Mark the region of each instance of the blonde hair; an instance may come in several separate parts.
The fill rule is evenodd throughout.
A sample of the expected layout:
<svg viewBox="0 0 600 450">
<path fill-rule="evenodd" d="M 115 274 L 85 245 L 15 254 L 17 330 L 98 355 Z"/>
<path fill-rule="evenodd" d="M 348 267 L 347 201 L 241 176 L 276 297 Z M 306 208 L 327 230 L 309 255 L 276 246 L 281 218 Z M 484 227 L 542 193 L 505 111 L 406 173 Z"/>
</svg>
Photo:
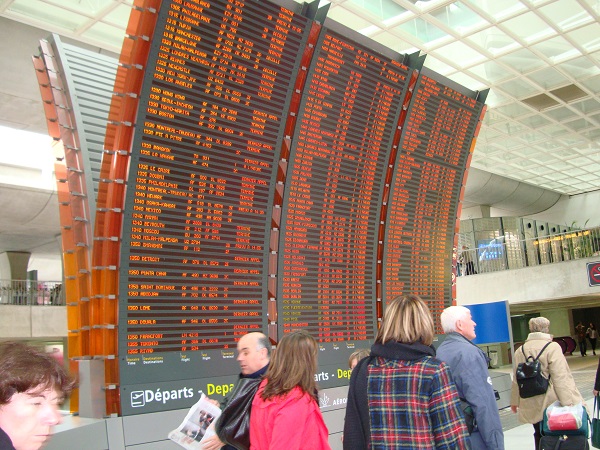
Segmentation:
<svg viewBox="0 0 600 450">
<path fill-rule="evenodd" d="M 385 343 L 392 340 L 404 343 L 409 343 L 420 342 L 426 345 L 431 345 L 434 337 L 434 323 L 430 310 L 422 299 L 416 295 L 407 295 L 394 298 L 389 304 L 386 309 L 381 326 L 376 337 L 376 342 Z"/>
<path fill-rule="evenodd" d="M 550 322 L 547 318 L 539 316 L 541 317 L 535 317 L 529 320 L 529 328 L 530 332 L 536 332 L 549 333 Z"/>
<path fill-rule="evenodd" d="M 348 362 L 349 368 L 352 368 L 352 362 L 357 359 L 357 362 L 370 355 L 370 351 L 367 349 L 360 349 L 355 351 L 349 356 Z"/>
<path fill-rule="evenodd" d="M 279 342 L 274 352 L 266 374 L 267 382 L 261 396 L 263 400 L 268 400 L 274 397 L 286 394 L 297 386 L 304 392 L 310 394 L 318 403 L 317 388 L 314 377 L 316 372 L 318 348 L 317 343 L 311 335 L 304 331 L 297 331 L 284 335 Z"/>
</svg>

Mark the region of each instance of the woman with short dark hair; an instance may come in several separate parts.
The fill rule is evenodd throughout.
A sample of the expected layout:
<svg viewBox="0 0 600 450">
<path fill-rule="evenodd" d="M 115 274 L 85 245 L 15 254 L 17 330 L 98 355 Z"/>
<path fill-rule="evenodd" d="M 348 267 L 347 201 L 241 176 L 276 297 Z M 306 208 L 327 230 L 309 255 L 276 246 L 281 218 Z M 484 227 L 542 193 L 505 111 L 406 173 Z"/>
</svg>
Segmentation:
<svg viewBox="0 0 600 450">
<path fill-rule="evenodd" d="M 435 351 L 431 346 L 434 335 L 434 325 L 432 316 L 425 302 L 415 294 L 394 298 L 387 307 L 375 342 L 371 348 L 370 356 L 359 362 L 351 374 L 343 439 L 344 449 L 357 450 L 370 448 L 387 449 L 470 449 L 468 433 L 460 407 L 460 402 L 456 388 L 452 380 L 448 366 L 435 358 Z"/>
<path fill-rule="evenodd" d="M 65 371 L 52 356 L 25 344 L 16 342 L 0 342 L 0 450 L 38 450 L 52 434 L 52 427 L 62 421 L 58 407 L 75 386 L 75 382 Z"/>
</svg>

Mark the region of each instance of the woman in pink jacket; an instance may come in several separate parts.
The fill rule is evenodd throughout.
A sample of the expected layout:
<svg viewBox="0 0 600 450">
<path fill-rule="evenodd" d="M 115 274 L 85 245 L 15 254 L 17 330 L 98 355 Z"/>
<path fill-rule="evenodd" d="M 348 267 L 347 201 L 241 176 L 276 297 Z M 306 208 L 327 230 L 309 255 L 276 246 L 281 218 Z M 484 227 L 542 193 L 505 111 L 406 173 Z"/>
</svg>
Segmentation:
<svg viewBox="0 0 600 450">
<path fill-rule="evenodd" d="M 329 450 L 328 431 L 321 414 L 318 403 L 317 387 L 314 378 L 316 372 L 318 347 L 315 339 L 303 330 L 284 335 L 279 343 L 271 360 L 265 379 L 261 383 L 253 401 L 250 418 L 250 450 L 282 449 L 289 450 L 305 449 L 318 450 Z"/>
</svg>

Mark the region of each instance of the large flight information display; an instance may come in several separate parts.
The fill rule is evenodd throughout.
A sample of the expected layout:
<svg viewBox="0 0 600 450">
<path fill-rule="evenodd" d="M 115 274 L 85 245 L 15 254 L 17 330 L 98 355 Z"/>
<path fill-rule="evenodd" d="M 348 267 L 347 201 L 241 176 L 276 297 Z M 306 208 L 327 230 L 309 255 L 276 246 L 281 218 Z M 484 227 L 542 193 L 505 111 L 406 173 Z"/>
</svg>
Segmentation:
<svg viewBox="0 0 600 450">
<path fill-rule="evenodd" d="M 373 340 L 376 330 L 375 262 L 376 236 L 384 170 L 407 84 L 408 68 L 355 42 L 349 42 L 336 32 L 325 29 L 321 34 L 308 75 L 290 157 L 291 163 L 284 206 L 279 256 L 283 272 L 280 277 L 279 328 L 284 333 L 300 328 L 306 329 L 323 343 L 334 343 Z"/>
<path fill-rule="evenodd" d="M 368 40 L 348 38 L 339 24 L 316 21 L 313 8 L 292 2 L 221 0 L 166 0 L 161 3 L 145 69 L 131 153 L 124 210 L 119 275 L 119 369 L 122 415 L 127 415 L 190 407 L 202 391 L 212 397 L 226 396 L 239 372 L 236 345 L 242 335 L 255 330 L 269 335 L 275 344 L 284 334 L 300 329 L 309 331 L 320 344 L 319 386 L 323 388 L 348 384 L 347 357 L 354 348 L 369 347 L 376 335 L 383 304 L 397 294 L 420 293 L 433 309 L 449 304 L 452 244 L 461 184 L 482 104 L 435 73 L 424 76 L 408 59 Z"/>
<path fill-rule="evenodd" d="M 297 65 L 297 56 L 303 43 L 307 19 L 275 5 L 235 1 L 209 2 L 163 2 L 146 75 L 143 97 L 146 102 L 140 109 L 138 130 L 132 154 L 124 233 L 120 285 L 120 348 L 122 384 L 170 378 L 175 371 L 181 378 L 238 373 L 235 351 L 238 338 L 249 331 L 262 331 L 265 326 L 265 270 L 270 214 L 269 210 L 274 164 L 280 136 L 280 125 L 290 93 L 288 87 Z"/>
<path fill-rule="evenodd" d="M 384 255 L 384 296 L 387 301 L 398 295 L 409 292 L 425 297 L 436 321 L 451 298 L 451 262 L 456 213 L 466 162 L 480 118 L 483 105 L 474 99 L 434 78 L 436 74 L 421 74 L 416 84 L 405 122 L 393 182 L 391 188 L 386 231 L 386 245 Z"/>
</svg>

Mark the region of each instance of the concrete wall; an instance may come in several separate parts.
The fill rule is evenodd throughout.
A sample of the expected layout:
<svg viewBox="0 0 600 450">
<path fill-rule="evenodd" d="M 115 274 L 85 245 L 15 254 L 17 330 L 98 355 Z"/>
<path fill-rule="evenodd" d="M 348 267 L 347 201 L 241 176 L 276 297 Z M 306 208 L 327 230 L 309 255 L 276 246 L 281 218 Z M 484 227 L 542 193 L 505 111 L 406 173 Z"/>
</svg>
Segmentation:
<svg viewBox="0 0 600 450">
<path fill-rule="evenodd" d="M 43 281 L 58 281 L 63 280 L 63 276 L 62 259 L 60 254 L 54 255 L 40 255 L 33 253 L 29 260 L 28 271 L 36 270 L 38 273 L 38 280 Z"/>
<path fill-rule="evenodd" d="M 62 338 L 67 336 L 67 315 L 66 306 L 42 306 L 0 305 L 0 338 L 5 339 L 51 338 Z"/>
<path fill-rule="evenodd" d="M 573 332 L 571 331 L 573 327 L 572 320 L 572 315 L 570 314 L 570 310 L 564 309 L 545 310 L 542 315 L 547 318 L 550 322 L 550 333 L 557 337 L 572 336 Z"/>
<path fill-rule="evenodd" d="M 27 278 L 28 261 L 30 257 L 30 252 L 23 252 L 9 251 L 7 252 L 0 253 L 0 278 L 7 280 L 13 279 L 16 280 L 26 280 Z"/>
<path fill-rule="evenodd" d="M 600 225 L 600 208 L 597 207 L 600 203 L 600 191 L 594 192 L 571 196 L 564 196 L 552 207 L 542 213 L 528 216 L 529 218 L 543 220 L 554 223 L 570 225 L 576 221 L 576 225 L 582 228 Z"/>
<path fill-rule="evenodd" d="M 510 305 L 524 302 L 557 300 L 563 298 L 590 296 L 600 296 L 600 286 L 589 286 L 586 264 L 600 259 L 597 255 L 596 257 L 591 258 L 537 266 L 514 270 L 510 270 L 457 278 L 457 304 L 464 305 L 493 302 L 508 300 Z"/>
</svg>

